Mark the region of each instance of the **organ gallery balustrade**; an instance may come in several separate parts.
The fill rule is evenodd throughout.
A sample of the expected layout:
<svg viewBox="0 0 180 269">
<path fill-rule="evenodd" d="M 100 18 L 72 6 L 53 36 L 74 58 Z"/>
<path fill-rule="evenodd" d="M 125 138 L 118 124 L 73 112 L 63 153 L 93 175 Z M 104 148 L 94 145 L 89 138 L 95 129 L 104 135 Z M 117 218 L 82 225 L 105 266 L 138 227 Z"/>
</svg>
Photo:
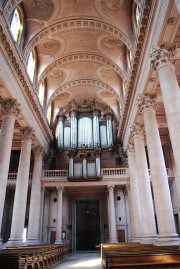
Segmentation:
<svg viewBox="0 0 180 269">
<path fill-rule="evenodd" d="M 102 180 L 104 178 L 116 178 L 125 177 L 129 177 L 129 169 L 127 168 L 104 168 L 106 169 L 101 169 Z M 42 179 L 49 179 L 53 178 L 60 179 L 67 179 L 68 175 L 68 170 L 43 170 L 42 173 Z M 8 176 L 8 180 L 11 181 L 16 181 L 17 175 L 17 173 L 9 173 Z M 168 178 L 170 178 L 174 177 L 172 169 L 168 168 L 167 169 Z M 32 173 L 30 173 L 29 175 L 29 179 L 31 182 L 32 178 Z M 150 169 L 149 172 L 150 174 Z"/>
</svg>

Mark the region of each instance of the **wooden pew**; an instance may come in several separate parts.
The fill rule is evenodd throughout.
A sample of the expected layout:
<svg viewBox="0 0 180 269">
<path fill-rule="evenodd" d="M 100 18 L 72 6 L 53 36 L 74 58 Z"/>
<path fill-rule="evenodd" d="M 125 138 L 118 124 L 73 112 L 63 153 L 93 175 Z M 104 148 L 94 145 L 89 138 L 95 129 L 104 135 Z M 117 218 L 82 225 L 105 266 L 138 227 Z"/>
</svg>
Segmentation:
<svg viewBox="0 0 180 269">
<path fill-rule="evenodd" d="M 102 244 L 101 248 L 102 260 L 102 267 L 107 269 L 114 268 L 112 269 L 123 268 L 139 268 L 143 269 L 152 268 L 180 268 L 180 250 L 178 246 L 169 246 L 161 247 L 148 244 L 148 245 L 136 243 L 126 243 L 120 244 L 122 243 L 116 244 Z"/>
<path fill-rule="evenodd" d="M 0 251 L 0 269 L 48 269 L 50 268 L 56 263 L 62 259 L 66 256 L 71 252 L 71 248 L 69 244 L 65 245 L 41 245 L 22 247 L 11 248 L 5 249 Z"/>
</svg>

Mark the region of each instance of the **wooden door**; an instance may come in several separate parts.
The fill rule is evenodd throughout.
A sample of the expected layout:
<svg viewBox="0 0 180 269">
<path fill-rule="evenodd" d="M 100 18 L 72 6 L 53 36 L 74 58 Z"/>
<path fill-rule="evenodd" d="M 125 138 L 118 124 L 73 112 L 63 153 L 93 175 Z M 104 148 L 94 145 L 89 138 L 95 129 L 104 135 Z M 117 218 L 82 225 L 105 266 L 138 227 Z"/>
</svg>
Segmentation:
<svg viewBox="0 0 180 269">
<path fill-rule="evenodd" d="M 50 244 L 54 244 L 54 243 L 56 239 L 56 231 L 51 231 L 50 234 Z"/>
<path fill-rule="evenodd" d="M 117 231 L 118 237 L 118 242 L 125 242 L 125 230 L 119 230 Z"/>
</svg>

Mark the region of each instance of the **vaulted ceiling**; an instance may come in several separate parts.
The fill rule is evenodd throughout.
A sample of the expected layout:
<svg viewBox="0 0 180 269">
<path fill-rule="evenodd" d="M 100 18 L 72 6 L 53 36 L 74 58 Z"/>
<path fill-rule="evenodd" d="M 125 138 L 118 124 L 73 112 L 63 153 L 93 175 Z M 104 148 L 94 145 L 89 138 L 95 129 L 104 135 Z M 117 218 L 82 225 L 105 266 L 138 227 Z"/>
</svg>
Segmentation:
<svg viewBox="0 0 180 269">
<path fill-rule="evenodd" d="M 59 1 L 53 0 L 28 0 L 22 1 L 25 12 L 26 20 L 26 34 L 24 50 L 24 59 L 26 60 L 31 50 L 35 48 L 38 56 L 37 84 L 39 85 L 45 78 L 47 87 L 47 105 L 52 103 L 54 111 L 54 119 L 57 114 L 60 107 L 64 107 L 74 99 L 93 99 L 106 105 L 110 106 L 117 120 L 119 120 L 120 114 L 120 108 L 124 105 L 123 83 L 128 77 L 128 61 L 127 57 L 129 49 L 133 54 L 133 49 L 132 45 L 135 41 L 135 37 L 132 26 L 132 7 L 133 1 L 129 0 L 95 0 L 63 0 Z"/>
<path fill-rule="evenodd" d="M 38 92 L 39 85 L 42 81 L 46 81 L 46 109 L 51 104 L 53 109 L 53 121 L 54 123 L 60 108 L 63 108 L 68 115 L 69 103 L 75 99 L 79 102 L 84 99 L 95 100 L 104 110 L 110 109 L 114 115 L 117 129 L 120 128 L 120 138 L 123 138 L 124 132 L 127 126 L 127 118 L 130 114 L 131 107 L 133 107 L 133 98 L 136 87 L 135 81 L 140 67 L 140 62 L 145 56 L 141 54 L 145 48 L 147 38 L 153 24 L 153 15 L 158 5 L 158 1 L 124 0 L 15 0 L 6 0 L 3 9 L 3 14 L 9 21 L 13 10 L 19 4 L 22 6 L 25 18 L 25 31 L 24 42 L 21 52 L 23 61 L 25 66 L 30 52 L 35 49 L 37 56 L 37 63 L 36 78 L 33 87 Z M 164 19 L 164 24 L 159 43 L 167 43 L 180 44 L 178 27 L 180 19 L 177 16 L 177 10 L 173 0 L 169 0 L 169 10 Z M 168 132 L 161 96 L 158 99 L 157 117 L 160 130 L 162 134 L 168 138 Z M 162 95 L 158 84 L 157 73 L 151 71 L 148 77 L 145 92 L 155 92 L 160 96 Z M 140 17 L 139 26 L 136 21 L 136 6 L 139 6 Z M 179 59 L 176 62 L 176 71 L 178 79 L 180 78 Z M 137 113 L 136 120 L 141 121 L 140 117 Z"/>
</svg>

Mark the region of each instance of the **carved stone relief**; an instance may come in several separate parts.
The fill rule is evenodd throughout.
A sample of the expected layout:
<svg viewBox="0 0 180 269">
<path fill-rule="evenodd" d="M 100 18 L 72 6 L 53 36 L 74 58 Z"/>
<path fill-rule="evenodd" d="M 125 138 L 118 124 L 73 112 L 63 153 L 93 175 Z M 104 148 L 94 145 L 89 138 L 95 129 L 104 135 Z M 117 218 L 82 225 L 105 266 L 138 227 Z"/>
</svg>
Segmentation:
<svg viewBox="0 0 180 269">
<path fill-rule="evenodd" d="M 51 54 L 56 52 L 56 51 L 61 49 L 61 44 L 58 40 L 50 39 L 48 40 L 47 40 L 43 43 L 41 45 L 41 51 L 45 54 Z"/>
<path fill-rule="evenodd" d="M 109 91 L 104 90 L 100 92 L 100 95 L 105 98 L 110 98 L 114 97 L 114 93 Z"/>
<path fill-rule="evenodd" d="M 37 19 L 43 20 L 47 20 L 52 16 L 54 8 L 54 6 L 52 2 L 52 0 L 31 0 L 33 1 L 28 1 L 29 7 L 29 9 L 33 17 Z"/>
<path fill-rule="evenodd" d="M 105 0 L 104 3 L 107 8 L 111 10 L 115 11 L 120 9 L 122 4 L 123 4 L 124 1 L 122 0 Z"/>
<path fill-rule="evenodd" d="M 58 79 L 63 77 L 63 73 L 64 74 L 62 70 L 54 70 L 50 73 L 50 77 L 54 79 Z"/>
<path fill-rule="evenodd" d="M 104 38 L 103 40 L 105 47 L 107 47 L 109 49 L 119 49 L 122 45 L 123 47 L 123 43 L 120 39 L 109 37 Z"/>
</svg>

